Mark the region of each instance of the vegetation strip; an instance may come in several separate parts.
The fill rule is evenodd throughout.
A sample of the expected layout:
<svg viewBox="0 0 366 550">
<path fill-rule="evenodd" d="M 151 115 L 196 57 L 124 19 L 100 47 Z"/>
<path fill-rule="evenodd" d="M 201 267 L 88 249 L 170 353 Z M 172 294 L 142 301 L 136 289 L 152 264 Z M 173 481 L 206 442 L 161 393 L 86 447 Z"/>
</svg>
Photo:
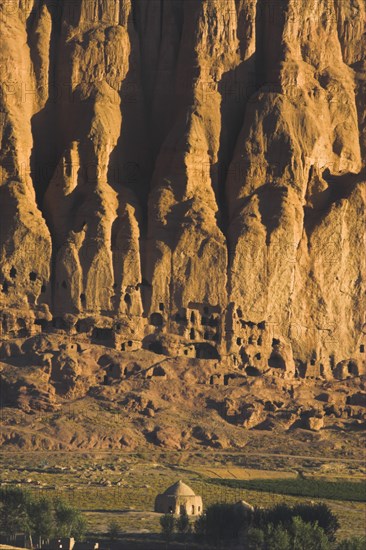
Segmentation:
<svg viewBox="0 0 366 550">
<path fill-rule="evenodd" d="M 366 502 L 366 482 L 330 481 L 307 479 L 256 479 L 248 480 L 211 478 L 209 482 L 217 485 L 221 485 L 236 489 L 244 489 L 254 491 L 287 495 L 309 497 L 336 500 L 360 502 Z"/>
</svg>

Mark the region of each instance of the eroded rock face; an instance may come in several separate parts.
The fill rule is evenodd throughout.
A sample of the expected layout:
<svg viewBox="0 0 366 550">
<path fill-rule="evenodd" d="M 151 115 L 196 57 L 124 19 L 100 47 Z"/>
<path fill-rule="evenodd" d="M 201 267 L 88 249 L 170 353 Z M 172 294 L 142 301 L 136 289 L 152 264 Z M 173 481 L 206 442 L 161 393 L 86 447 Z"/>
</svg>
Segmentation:
<svg viewBox="0 0 366 550">
<path fill-rule="evenodd" d="M 365 372 L 365 161 L 366 155 L 364 1 L 292 0 L 285 2 L 261 0 L 146 1 L 142 0 L 51 2 L 47 0 L 1 1 L 0 194 L 0 287 L 2 339 L 54 330 L 84 333 L 94 341 L 109 342 L 120 350 L 147 347 L 156 353 L 216 360 L 242 369 L 250 377 L 272 371 L 284 377 L 345 378 Z M 77 374 L 77 364 L 63 369 L 69 378 L 66 391 L 72 391 Z"/>
</svg>

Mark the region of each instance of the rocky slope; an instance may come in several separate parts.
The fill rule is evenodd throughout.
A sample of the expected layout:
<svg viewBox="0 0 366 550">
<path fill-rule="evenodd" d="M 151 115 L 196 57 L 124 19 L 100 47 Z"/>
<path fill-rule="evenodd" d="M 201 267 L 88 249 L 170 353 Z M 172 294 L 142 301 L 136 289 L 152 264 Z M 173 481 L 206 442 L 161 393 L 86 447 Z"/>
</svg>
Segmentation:
<svg viewBox="0 0 366 550">
<path fill-rule="evenodd" d="M 270 368 L 264 376 L 247 376 L 234 368 L 224 368 L 220 361 L 164 356 L 147 350 L 123 351 L 89 343 L 88 338 L 78 337 L 71 340 L 66 336 L 52 334 L 4 342 L 0 347 L 2 422 L 0 433 L 0 445 L 3 451 L 26 450 L 101 450 L 116 449 L 127 452 L 159 448 L 178 451 L 194 451 L 200 449 L 270 452 L 359 458 L 365 445 L 366 405 L 366 377 L 360 380 L 353 377 L 337 381 L 285 378 Z"/>
<path fill-rule="evenodd" d="M 90 341 L 123 350 L 144 348 L 167 356 L 215 360 L 220 368 L 246 376 L 277 373 L 286 378 L 343 379 L 365 373 L 365 236 L 366 80 L 364 23 L 366 8 L 364 0 L 90 0 L 54 2 L 50 0 L 1 1 L 0 94 L 1 175 L 0 198 L 0 293 L 2 342 L 28 338 L 38 332 L 83 335 Z M 66 393 L 85 375 L 82 364 L 64 367 L 76 373 Z M 42 372 L 58 373 L 52 356 Z"/>
</svg>

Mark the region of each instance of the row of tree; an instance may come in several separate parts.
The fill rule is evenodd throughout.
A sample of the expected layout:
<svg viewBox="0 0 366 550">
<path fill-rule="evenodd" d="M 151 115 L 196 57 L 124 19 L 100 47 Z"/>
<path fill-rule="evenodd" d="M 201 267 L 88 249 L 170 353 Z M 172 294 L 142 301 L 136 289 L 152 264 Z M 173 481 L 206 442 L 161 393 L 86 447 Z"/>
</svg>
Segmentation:
<svg viewBox="0 0 366 550">
<path fill-rule="evenodd" d="M 339 528 L 339 521 L 326 504 L 307 505 L 301 504 L 291 507 L 283 504 L 267 509 L 257 508 L 253 511 L 239 504 L 215 504 L 207 508 L 205 514 L 196 519 L 194 525 L 190 525 L 189 518 L 185 515 L 175 518 L 169 514 L 162 516 L 160 521 L 163 535 L 166 540 L 170 540 L 177 531 L 181 538 L 194 537 L 197 542 L 209 544 L 213 546 L 228 548 L 232 545 L 238 548 L 238 544 L 245 550 L 360 550 L 366 548 L 366 540 L 362 538 L 355 538 L 336 542 L 336 533 Z"/>
<path fill-rule="evenodd" d="M 17 533 L 21 533 L 27 535 L 31 542 L 35 542 L 39 543 L 41 539 L 49 539 L 55 537 L 73 537 L 77 539 L 82 538 L 86 528 L 86 522 L 84 518 L 78 510 L 60 498 L 48 498 L 44 496 L 37 498 L 29 492 L 18 488 L 11 488 L 5 487 L 0 489 L 0 532 L 5 535 L 12 537 Z"/>
</svg>

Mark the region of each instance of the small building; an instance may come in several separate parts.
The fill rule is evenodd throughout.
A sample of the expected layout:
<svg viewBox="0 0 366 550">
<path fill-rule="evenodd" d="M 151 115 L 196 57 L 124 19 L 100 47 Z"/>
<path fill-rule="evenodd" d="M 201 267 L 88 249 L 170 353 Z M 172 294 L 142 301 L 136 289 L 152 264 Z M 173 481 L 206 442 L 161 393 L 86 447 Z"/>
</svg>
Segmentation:
<svg viewBox="0 0 366 550">
<path fill-rule="evenodd" d="M 177 515 L 182 514 L 185 512 L 190 516 L 198 515 L 202 514 L 203 510 L 202 498 L 194 493 L 194 491 L 187 485 L 180 480 L 168 488 L 164 493 L 157 495 L 155 502 L 155 512 L 166 514 L 168 513 Z"/>
</svg>

